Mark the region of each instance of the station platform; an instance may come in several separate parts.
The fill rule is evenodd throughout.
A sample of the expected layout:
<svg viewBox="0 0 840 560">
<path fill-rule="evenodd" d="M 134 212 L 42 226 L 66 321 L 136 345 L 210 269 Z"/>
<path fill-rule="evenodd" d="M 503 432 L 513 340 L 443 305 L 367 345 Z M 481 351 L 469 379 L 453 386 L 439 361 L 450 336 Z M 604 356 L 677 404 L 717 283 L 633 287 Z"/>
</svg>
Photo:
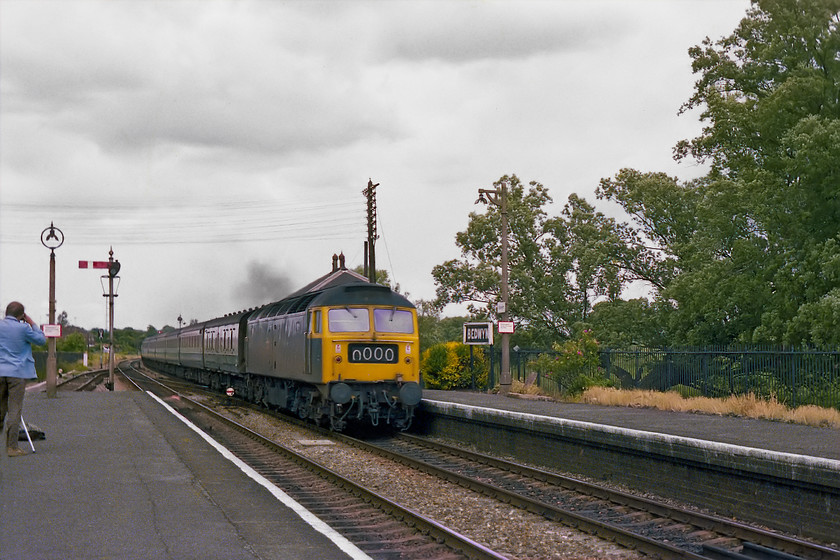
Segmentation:
<svg viewBox="0 0 840 560">
<path fill-rule="evenodd" d="M 494 456 L 513 457 L 523 462 L 599 481 L 611 482 L 642 493 L 650 493 L 724 515 L 837 546 L 840 523 L 840 430 L 773 421 L 649 409 L 566 403 L 474 392 L 425 390 L 418 414 L 418 427 L 426 434 L 450 439 Z"/>
<path fill-rule="evenodd" d="M 150 395 L 137 391 L 91 392 L 60 392 L 52 399 L 36 386 L 28 389 L 22 417 L 43 431 L 47 439 L 34 441 L 35 452 L 21 457 L 7 457 L 5 451 L 0 452 L 0 560 L 211 559 L 366 559 L 370 558 L 258 475 L 250 475 Z M 29 450 L 29 444 L 22 440 L 19 447 Z"/>
<path fill-rule="evenodd" d="M 567 403 L 469 391 L 441 391 L 424 389 L 423 399 L 431 404 L 435 401 L 452 403 L 466 406 L 541 416 L 602 426 L 608 426 L 641 432 L 667 435 L 760 450 L 840 461 L 840 428 L 816 427 L 776 421 L 704 414 L 665 411 L 647 408 L 622 407 Z"/>
</svg>

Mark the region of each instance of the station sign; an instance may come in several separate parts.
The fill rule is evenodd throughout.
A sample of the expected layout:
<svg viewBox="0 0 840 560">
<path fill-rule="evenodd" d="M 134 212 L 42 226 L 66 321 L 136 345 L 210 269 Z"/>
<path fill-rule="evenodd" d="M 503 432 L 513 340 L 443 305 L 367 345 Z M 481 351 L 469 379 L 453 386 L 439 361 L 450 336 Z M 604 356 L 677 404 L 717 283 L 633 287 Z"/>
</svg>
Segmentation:
<svg viewBox="0 0 840 560">
<path fill-rule="evenodd" d="M 513 334 L 515 330 L 515 326 L 513 321 L 499 321 L 498 326 L 498 330 L 500 334 Z"/>
<path fill-rule="evenodd" d="M 466 345 L 493 345 L 493 322 L 472 322 L 463 324 L 463 343 Z"/>
<path fill-rule="evenodd" d="M 40 326 L 44 334 L 48 338 L 61 338 L 62 334 L 62 324 L 45 324 Z"/>
</svg>

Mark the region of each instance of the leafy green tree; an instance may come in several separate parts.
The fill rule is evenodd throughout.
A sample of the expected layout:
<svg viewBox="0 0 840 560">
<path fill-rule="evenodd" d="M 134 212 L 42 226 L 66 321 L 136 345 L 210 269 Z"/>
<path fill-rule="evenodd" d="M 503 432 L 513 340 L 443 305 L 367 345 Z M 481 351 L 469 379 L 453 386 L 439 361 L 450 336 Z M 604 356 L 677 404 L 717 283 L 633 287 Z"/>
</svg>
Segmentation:
<svg viewBox="0 0 840 560">
<path fill-rule="evenodd" d="M 592 331 L 603 348 L 627 348 L 636 346 L 647 347 L 662 347 L 668 345 L 667 331 L 664 323 L 667 323 L 667 312 L 671 308 L 660 309 L 661 302 L 651 302 L 643 298 L 627 300 L 614 300 L 597 303 L 584 326 Z"/>
<path fill-rule="evenodd" d="M 87 348 L 87 341 L 85 335 L 79 332 L 73 332 L 56 340 L 56 350 L 60 352 L 84 352 Z"/>
<path fill-rule="evenodd" d="M 601 296 L 612 302 L 618 298 L 629 277 L 621 265 L 626 259 L 626 247 L 618 231 L 614 220 L 605 216 L 576 194 L 571 194 L 560 217 L 552 220 L 547 225 L 553 236 L 547 240 L 552 263 L 563 265 L 553 270 L 560 272 L 567 269 L 567 301 L 572 304 L 573 315 L 579 320 L 586 320 L 592 309 L 593 300 Z"/>
<path fill-rule="evenodd" d="M 147 335 L 146 331 L 137 330 L 129 327 L 130 328 L 119 329 L 115 329 L 114 334 L 114 343 L 118 351 L 125 353 L 139 353 L 140 346 L 143 340 Z"/>
<path fill-rule="evenodd" d="M 663 175 L 623 170 L 613 179 L 602 180 L 598 196 L 619 202 L 635 220 L 622 234 L 628 246 L 638 248 L 632 270 L 645 274 L 662 302 L 670 304 L 668 328 L 672 342 L 699 344 L 739 342 L 840 343 L 840 334 L 831 336 L 833 318 L 840 314 L 834 294 L 840 287 L 840 278 L 835 274 L 840 230 L 840 199 L 837 195 L 837 177 L 840 173 L 840 71 L 839 2 L 832 0 L 757 0 L 732 35 L 715 42 L 709 39 L 689 51 L 699 78 L 684 110 L 699 108 L 705 127 L 700 137 L 678 143 L 674 154 L 679 158 L 693 157 L 712 166 L 708 177 L 684 184 Z"/>
<path fill-rule="evenodd" d="M 536 344 L 546 345 L 570 335 L 574 324 L 585 318 L 591 310 L 593 299 L 599 297 L 616 298 L 626 277 L 619 263 L 626 258 L 625 249 L 614 220 L 607 218 L 578 196 L 571 195 L 561 216 L 550 218 L 544 208 L 551 202 L 547 187 L 532 181 L 527 188 L 516 176 L 503 176 L 494 186 L 508 185 L 509 277 L 509 307 L 512 316 L 529 335 L 525 338 Z M 435 267 L 432 272 L 437 285 L 436 305 L 440 308 L 449 303 L 467 303 L 472 317 L 497 319 L 495 304 L 500 300 L 501 272 L 501 208 L 492 204 L 484 214 L 472 212 L 466 231 L 456 234 L 456 243 L 461 250 L 462 258 L 449 261 Z"/>
</svg>

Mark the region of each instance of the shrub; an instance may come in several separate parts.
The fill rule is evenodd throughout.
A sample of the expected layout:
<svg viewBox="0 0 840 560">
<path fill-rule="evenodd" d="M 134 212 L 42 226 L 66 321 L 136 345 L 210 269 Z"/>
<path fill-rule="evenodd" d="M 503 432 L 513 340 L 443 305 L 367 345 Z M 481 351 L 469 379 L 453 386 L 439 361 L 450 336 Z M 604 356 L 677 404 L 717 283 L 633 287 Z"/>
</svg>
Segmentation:
<svg viewBox="0 0 840 560">
<path fill-rule="evenodd" d="M 554 343 L 553 348 L 556 354 L 553 365 L 549 367 L 543 364 L 554 378 L 561 392 L 572 395 L 579 394 L 592 386 L 609 386 L 610 382 L 605 378 L 599 364 L 599 344 L 590 330 L 584 330 L 578 339 L 569 340 L 561 344 Z"/>
<path fill-rule="evenodd" d="M 472 383 L 473 373 L 475 373 L 475 381 L 477 386 L 484 386 L 487 382 L 488 370 L 483 349 L 475 348 L 473 355 L 473 370 L 470 370 L 470 351 L 468 346 L 458 342 L 448 342 L 434 345 L 422 353 L 421 366 L 425 386 L 431 389 L 441 389 L 445 390 L 470 387 Z"/>
</svg>

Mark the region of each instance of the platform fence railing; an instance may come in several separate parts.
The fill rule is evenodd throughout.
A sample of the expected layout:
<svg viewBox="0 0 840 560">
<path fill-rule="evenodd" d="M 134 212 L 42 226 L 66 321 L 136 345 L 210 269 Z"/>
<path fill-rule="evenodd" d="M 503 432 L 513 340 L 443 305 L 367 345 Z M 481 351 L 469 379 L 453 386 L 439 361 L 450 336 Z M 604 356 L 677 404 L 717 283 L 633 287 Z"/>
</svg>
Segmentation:
<svg viewBox="0 0 840 560">
<path fill-rule="evenodd" d="M 763 399 L 772 399 L 791 407 L 811 404 L 824 407 L 840 408 L 840 349 L 800 349 L 752 346 L 747 347 L 638 348 L 624 349 L 600 349 L 597 367 L 575 373 L 597 380 L 605 380 L 618 388 L 666 391 L 675 390 L 686 396 L 703 396 L 715 398 L 751 394 Z M 570 378 L 545 370 L 546 359 L 540 360 L 541 356 L 558 357 L 558 352 L 536 349 L 511 351 L 511 371 L 513 379 L 537 385 L 544 393 L 553 394 L 568 392 Z M 495 347 L 490 354 L 490 371 L 488 381 L 490 388 L 499 382 L 500 370 L 500 351 Z"/>
</svg>

